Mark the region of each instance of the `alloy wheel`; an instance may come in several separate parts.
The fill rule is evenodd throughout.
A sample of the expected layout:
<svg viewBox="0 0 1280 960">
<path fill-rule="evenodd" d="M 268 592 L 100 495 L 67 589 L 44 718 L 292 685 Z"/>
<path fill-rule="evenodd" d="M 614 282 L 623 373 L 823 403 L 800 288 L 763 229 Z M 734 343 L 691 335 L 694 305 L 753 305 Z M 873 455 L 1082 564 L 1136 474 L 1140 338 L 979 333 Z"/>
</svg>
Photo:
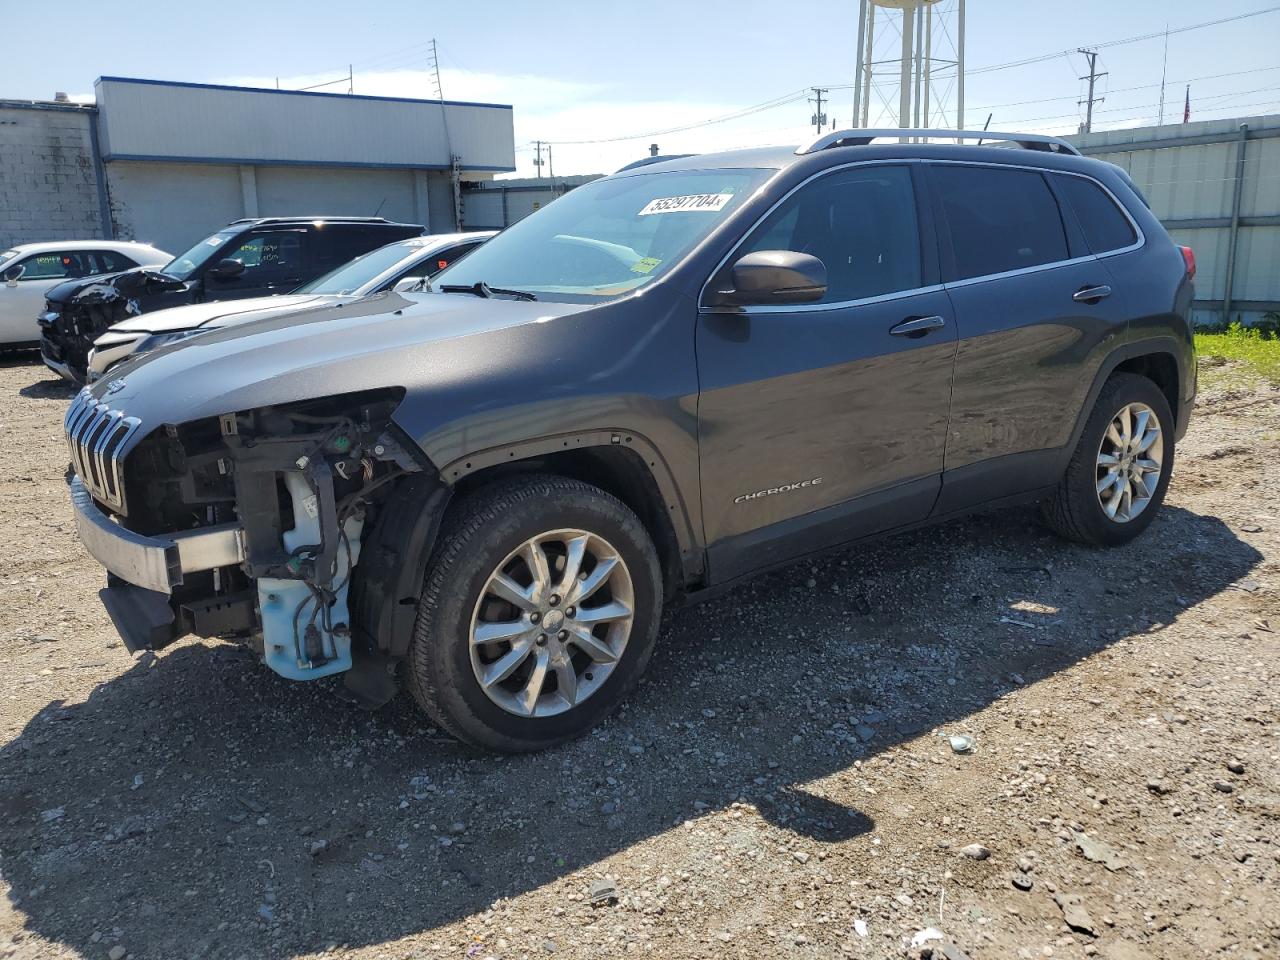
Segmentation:
<svg viewBox="0 0 1280 960">
<path fill-rule="evenodd" d="M 618 551 L 600 536 L 580 529 L 548 531 L 526 540 L 497 566 L 486 582 L 473 611 L 469 639 L 470 661 L 477 681 L 487 697 L 507 712 L 525 717 L 543 717 L 562 713 L 582 703 L 601 688 L 624 654 L 633 623 L 634 591 L 630 572 Z"/>
<path fill-rule="evenodd" d="M 1096 485 L 1098 501 L 1107 517 L 1116 523 L 1127 523 L 1143 512 L 1149 504 L 1159 484 L 1163 468 L 1163 438 L 1160 422 L 1153 409 L 1140 401 L 1125 405 L 1114 415 L 1101 441 L 1097 457 Z"/>
</svg>

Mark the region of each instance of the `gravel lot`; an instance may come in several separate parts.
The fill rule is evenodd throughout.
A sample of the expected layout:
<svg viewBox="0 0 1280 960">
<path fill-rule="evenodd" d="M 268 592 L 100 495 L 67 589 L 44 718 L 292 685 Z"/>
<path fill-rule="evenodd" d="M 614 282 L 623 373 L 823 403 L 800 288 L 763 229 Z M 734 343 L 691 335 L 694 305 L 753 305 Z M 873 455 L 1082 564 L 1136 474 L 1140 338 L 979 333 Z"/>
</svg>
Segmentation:
<svg viewBox="0 0 1280 960">
<path fill-rule="evenodd" d="M 538 756 L 507 758 L 469 753 L 424 723 L 406 699 L 370 715 L 334 698 L 334 684 L 281 681 L 234 646 L 191 641 L 131 660 L 95 598 L 103 577 L 75 540 L 64 485 L 60 421 L 71 392 L 26 358 L 0 362 L 0 404 L 7 439 L 0 454 L 0 520 L 10 543 L 0 574 L 0 957 L 454 958 L 475 957 L 941 957 L 1274 958 L 1280 950 L 1280 467 L 1280 389 L 1205 390 L 1162 515 L 1139 543 L 1103 553 L 1059 543 L 1024 509 L 961 521 L 802 565 L 668 617 L 647 681 L 619 715 L 586 739 Z M 933 926 L 946 938 L 910 948 L 910 938 Z M 975 749 L 959 754 L 942 734 L 971 736 Z"/>
</svg>

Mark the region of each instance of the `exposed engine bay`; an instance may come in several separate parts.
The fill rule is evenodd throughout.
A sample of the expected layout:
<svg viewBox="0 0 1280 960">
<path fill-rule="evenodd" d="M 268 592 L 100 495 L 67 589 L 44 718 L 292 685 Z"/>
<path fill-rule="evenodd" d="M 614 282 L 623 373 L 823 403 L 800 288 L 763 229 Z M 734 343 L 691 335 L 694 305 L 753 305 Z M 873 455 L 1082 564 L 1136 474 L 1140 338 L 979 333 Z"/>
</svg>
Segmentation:
<svg viewBox="0 0 1280 960">
<path fill-rule="evenodd" d="M 390 423 L 398 398 L 384 391 L 368 396 L 350 395 L 235 414 L 154 430 L 125 458 L 120 503 L 113 508 L 121 527 L 148 538 L 232 524 L 239 526 L 243 562 L 184 573 L 168 595 L 144 589 L 112 576 L 102 598 L 129 648 L 157 649 L 184 635 L 246 640 L 275 672 L 290 679 L 314 679 L 352 669 L 353 625 L 350 592 L 368 530 L 396 481 L 423 470 Z"/>
<path fill-rule="evenodd" d="M 136 268 L 127 272 L 67 283 L 50 291 L 45 310 L 38 319 L 41 332 L 41 350 L 47 360 L 77 382 L 84 382 L 88 363 L 88 355 L 96 338 L 113 325 L 143 312 L 142 299 L 150 311 L 187 302 L 187 283 L 153 269 Z"/>
</svg>

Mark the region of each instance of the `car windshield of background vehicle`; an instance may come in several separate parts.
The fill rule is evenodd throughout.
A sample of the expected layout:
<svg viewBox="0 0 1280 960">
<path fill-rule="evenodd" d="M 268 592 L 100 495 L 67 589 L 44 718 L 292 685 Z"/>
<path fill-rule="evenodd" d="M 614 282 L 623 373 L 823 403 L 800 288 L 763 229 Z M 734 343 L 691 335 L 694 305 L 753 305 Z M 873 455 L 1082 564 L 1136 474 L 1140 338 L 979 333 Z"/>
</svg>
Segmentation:
<svg viewBox="0 0 1280 960">
<path fill-rule="evenodd" d="M 235 237 L 241 234 L 241 230 L 228 230 L 217 232 L 202 240 L 184 253 L 176 257 L 160 271 L 179 280 L 187 280 L 217 252 Z"/>
<path fill-rule="evenodd" d="M 410 240 L 391 244 L 374 250 L 338 267 L 326 274 L 297 288 L 296 293 L 308 293 L 324 295 L 348 295 L 362 292 L 361 288 L 367 285 L 387 271 L 403 263 L 407 267 L 411 259 L 419 254 L 424 245 L 419 241 Z"/>
<path fill-rule="evenodd" d="M 577 188 L 482 245 L 435 277 L 431 287 L 485 285 L 534 293 L 541 300 L 593 302 L 622 296 L 648 285 L 668 271 L 740 205 L 772 171 L 759 169 L 731 169 L 644 174 L 602 179 Z"/>
</svg>

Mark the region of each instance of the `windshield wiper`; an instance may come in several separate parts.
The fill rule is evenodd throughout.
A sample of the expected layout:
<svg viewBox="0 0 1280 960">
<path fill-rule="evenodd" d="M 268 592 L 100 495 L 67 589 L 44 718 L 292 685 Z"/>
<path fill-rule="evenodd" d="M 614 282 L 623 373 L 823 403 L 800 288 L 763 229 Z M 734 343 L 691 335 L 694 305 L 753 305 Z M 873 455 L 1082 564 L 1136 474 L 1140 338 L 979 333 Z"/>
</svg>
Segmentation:
<svg viewBox="0 0 1280 960">
<path fill-rule="evenodd" d="M 449 293 L 469 293 L 480 298 L 491 298 L 495 295 L 501 295 L 510 296 L 521 300 L 536 301 L 537 297 L 531 292 L 490 286 L 481 280 L 471 285 L 453 285 L 447 284 L 436 287 L 440 292 Z"/>
</svg>

